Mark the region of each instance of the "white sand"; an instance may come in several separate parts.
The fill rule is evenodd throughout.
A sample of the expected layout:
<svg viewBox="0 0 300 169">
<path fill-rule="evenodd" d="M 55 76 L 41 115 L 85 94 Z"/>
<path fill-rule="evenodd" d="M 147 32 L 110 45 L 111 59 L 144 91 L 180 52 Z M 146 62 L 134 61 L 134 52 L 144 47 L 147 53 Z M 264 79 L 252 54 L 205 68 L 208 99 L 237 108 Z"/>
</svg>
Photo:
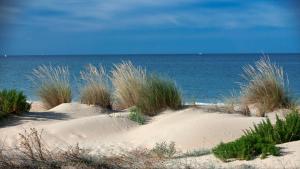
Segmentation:
<svg viewBox="0 0 300 169">
<path fill-rule="evenodd" d="M 34 109 L 37 112 L 31 112 L 20 117 L 13 118 L 7 122 L 5 127 L 0 128 L 0 136 L 10 145 L 15 145 L 18 141 L 18 133 L 25 129 L 33 127 L 39 130 L 43 130 L 43 137 L 49 147 L 63 147 L 69 145 L 74 145 L 77 143 L 83 147 L 89 148 L 94 152 L 99 152 L 108 154 L 122 150 L 129 150 L 141 146 L 151 148 L 155 143 L 165 141 L 169 142 L 174 140 L 176 147 L 183 151 L 203 148 L 205 149 L 214 147 L 222 141 L 227 142 L 235 139 L 239 137 L 243 134 L 243 130 L 253 126 L 253 123 L 257 123 L 265 118 L 257 117 L 247 117 L 236 114 L 228 114 L 217 112 L 210 112 L 204 109 L 194 108 L 190 108 L 178 111 L 167 111 L 153 118 L 146 125 L 139 125 L 127 118 L 128 112 L 118 112 L 116 113 L 108 112 L 98 107 L 79 104 L 79 103 L 61 104 L 50 110 L 42 112 L 38 112 Z M 300 166 L 300 142 L 287 143 L 282 145 L 288 153 L 280 157 L 272 157 L 262 160 L 259 159 L 246 162 L 244 161 L 237 161 L 229 163 L 223 163 L 211 155 L 188 159 L 191 163 L 196 162 L 205 165 L 208 161 L 221 166 L 236 166 L 242 164 L 249 164 L 260 167 L 271 167 L 276 164 L 277 167 L 281 163 L 289 163 L 282 165 L 293 167 Z M 275 114 L 269 117 L 274 121 Z"/>
</svg>

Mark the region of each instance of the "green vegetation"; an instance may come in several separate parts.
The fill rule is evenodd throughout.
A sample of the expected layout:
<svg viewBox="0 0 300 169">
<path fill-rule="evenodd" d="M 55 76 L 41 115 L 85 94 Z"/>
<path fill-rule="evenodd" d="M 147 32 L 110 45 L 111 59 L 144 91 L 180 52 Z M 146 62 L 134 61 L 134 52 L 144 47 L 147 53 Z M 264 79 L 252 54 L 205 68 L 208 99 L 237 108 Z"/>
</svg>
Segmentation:
<svg viewBox="0 0 300 169">
<path fill-rule="evenodd" d="M 37 94 L 40 98 L 41 100 L 48 109 L 52 108 L 62 103 L 67 103 L 71 102 L 72 98 L 71 93 L 71 89 L 69 81 L 69 71 L 67 67 L 62 67 L 58 66 L 56 67 L 43 65 L 33 70 L 32 75 L 30 78 L 33 83 L 34 86 L 37 90 Z"/>
<path fill-rule="evenodd" d="M 23 112 L 27 112 L 29 111 L 31 106 L 26 100 L 26 96 L 22 92 L 15 90 L 4 90 L 0 91 L 0 118 L 6 115 L 11 114 L 18 114 Z"/>
<path fill-rule="evenodd" d="M 146 76 L 146 70 L 145 70 L 140 67 L 136 67 L 130 62 L 122 62 L 121 64 L 115 65 L 113 71 L 112 70 L 111 80 L 115 90 L 114 93 L 115 99 L 116 97 L 117 107 L 120 109 L 125 109 L 130 107 L 135 106 L 139 99 L 139 94 L 141 89 L 145 82 Z"/>
<path fill-rule="evenodd" d="M 159 112 L 167 108 L 173 109 L 176 110 L 180 108 L 181 108 L 182 104 L 181 95 L 174 82 L 171 81 L 167 79 L 164 79 L 160 77 L 152 75 L 153 76 L 148 76 L 145 84 L 139 94 L 140 98 L 137 103 L 137 108 L 144 114 L 151 116 L 157 115 Z"/>
<path fill-rule="evenodd" d="M 290 95 L 288 87 L 288 79 L 284 73 L 283 68 L 276 65 L 272 63 L 268 57 L 264 57 L 255 63 L 255 66 L 249 65 L 244 68 L 244 73 L 242 76 L 246 82 L 245 84 L 241 84 L 241 103 L 246 106 L 250 104 L 254 104 L 258 103 L 260 105 L 259 108 L 262 113 L 264 113 L 268 111 L 272 111 L 277 108 L 290 108 L 294 103 Z"/>
<path fill-rule="evenodd" d="M 213 149 L 214 155 L 224 161 L 229 161 L 227 160 L 232 158 L 244 160 L 250 160 L 260 155 L 263 159 L 268 155 L 279 155 L 280 150 L 274 145 L 297 140 L 300 140 L 300 115 L 297 111 L 293 111 L 287 115 L 284 120 L 278 118 L 277 116 L 275 125 L 273 126 L 268 118 L 264 121 L 257 125 L 254 125 L 253 129 L 246 130 L 244 136 L 243 136 L 235 141 L 227 143 L 226 144 L 222 143 Z"/>
<path fill-rule="evenodd" d="M 85 85 L 81 88 L 80 97 L 81 103 L 100 106 L 106 108 L 111 108 L 111 97 L 109 91 L 108 85 L 107 76 L 103 67 L 102 66 L 98 68 L 92 65 L 88 65 L 85 71 L 80 71 L 81 79 L 84 81 Z"/>
<path fill-rule="evenodd" d="M 134 109 L 131 109 L 129 115 L 129 119 L 138 123 L 142 125 L 145 124 L 146 120 L 144 115 L 139 112 L 136 108 L 132 108 Z"/>
</svg>

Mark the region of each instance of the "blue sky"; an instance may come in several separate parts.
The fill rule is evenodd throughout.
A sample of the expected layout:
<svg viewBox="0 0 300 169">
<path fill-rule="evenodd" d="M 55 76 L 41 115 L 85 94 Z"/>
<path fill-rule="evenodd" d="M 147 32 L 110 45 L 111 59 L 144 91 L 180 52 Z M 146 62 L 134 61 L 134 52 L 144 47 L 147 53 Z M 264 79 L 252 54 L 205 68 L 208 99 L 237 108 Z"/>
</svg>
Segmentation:
<svg viewBox="0 0 300 169">
<path fill-rule="evenodd" d="M 292 1 L 258 0 L 62 0 L 15 0 L 14 3 L 0 5 L 0 19 L 1 25 L 0 42 L 1 46 L 0 53 L 13 54 L 104 54 L 141 53 L 196 53 L 200 52 L 209 53 L 280 52 L 300 52 L 300 34 L 295 5 Z"/>
</svg>

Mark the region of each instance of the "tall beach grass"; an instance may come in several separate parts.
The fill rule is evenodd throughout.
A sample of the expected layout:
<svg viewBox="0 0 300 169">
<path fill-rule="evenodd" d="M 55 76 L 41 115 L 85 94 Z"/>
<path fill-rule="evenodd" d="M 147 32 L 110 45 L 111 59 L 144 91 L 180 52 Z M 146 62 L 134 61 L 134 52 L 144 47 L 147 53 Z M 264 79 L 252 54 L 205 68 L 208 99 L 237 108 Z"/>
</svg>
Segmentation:
<svg viewBox="0 0 300 169">
<path fill-rule="evenodd" d="M 176 110 L 180 108 L 182 105 L 181 93 L 180 92 L 176 86 L 174 82 L 168 79 L 160 77 L 156 75 L 151 75 L 149 76 L 148 76 L 145 84 L 140 92 L 140 98 L 137 103 L 137 106 L 138 110 L 147 115 L 152 116 L 156 115 L 163 110 L 168 108 Z"/>
<path fill-rule="evenodd" d="M 114 89 L 114 96 L 116 100 L 116 104 L 118 108 L 123 109 L 128 108 L 134 106 L 138 102 L 139 98 L 140 91 L 146 80 L 146 70 L 140 67 L 137 67 L 133 65 L 130 61 L 126 62 L 123 61 L 121 64 L 114 65 L 114 69 L 112 70 L 110 79 L 111 79 Z"/>
<path fill-rule="evenodd" d="M 45 66 L 47 65 L 42 65 L 33 70 L 33 71 L 30 77 L 34 87 L 36 88 L 37 92 L 37 94 L 45 106 L 45 107 L 49 109 L 54 107 L 62 103 L 67 103 L 71 102 L 72 99 L 71 90 L 69 79 L 69 72 L 68 67 L 58 66 L 54 67 L 51 65 Z"/>
<path fill-rule="evenodd" d="M 111 97 L 109 91 L 108 82 L 108 78 L 104 69 L 102 66 L 98 67 L 98 68 L 90 64 L 90 65 L 87 66 L 85 70 L 80 72 L 81 79 L 84 81 L 84 85 L 81 89 L 80 94 L 80 99 L 81 103 L 100 106 L 106 108 L 111 108 Z"/>
<path fill-rule="evenodd" d="M 260 104 L 259 109 L 263 112 L 272 111 L 277 108 L 290 108 L 293 104 L 293 100 L 289 92 L 288 80 L 286 75 L 284 73 L 283 68 L 271 62 L 268 57 L 264 57 L 257 61 L 254 66 L 250 65 L 243 68 L 244 72 L 242 76 L 246 82 L 240 85 L 241 89 L 241 102 L 243 105 L 256 104 Z"/>
</svg>

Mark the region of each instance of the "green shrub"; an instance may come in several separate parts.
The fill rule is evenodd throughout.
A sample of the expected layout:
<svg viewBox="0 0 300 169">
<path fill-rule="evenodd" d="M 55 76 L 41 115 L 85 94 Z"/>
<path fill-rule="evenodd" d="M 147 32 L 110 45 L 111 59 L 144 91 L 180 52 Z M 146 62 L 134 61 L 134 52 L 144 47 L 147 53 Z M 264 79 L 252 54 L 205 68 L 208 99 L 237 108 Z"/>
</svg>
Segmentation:
<svg viewBox="0 0 300 169">
<path fill-rule="evenodd" d="M 71 93 L 71 89 L 69 81 L 69 71 L 67 67 L 62 67 L 58 66 L 56 67 L 43 65 L 33 70 L 32 75 L 30 79 L 33 83 L 34 86 L 37 90 L 37 94 L 40 98 L 43 103 L 44 103 L 45 107 L 49 109 L 54 107 L 62 103 L 67 103 L 71 102 L 72 98 Z"/>
<path fill-rule="evenodd" d="M 271 155 L 279 155 L 279 149 L 274 145 L 297 140 L 300 140 L 300 115 L 297 111 L 293 111 L 286 116 L 284 120 L 279 119 L 277 115 L 276 122 L 274 126 L 273 126 L 268 118 L 264 121 L 258 124 L 259 125 L 254 125 L 253 129 L 246 130 L 244 136 L 243 136 L 235 141 L 227 143 L 226 144 L 222 143 L 213 149 L 214 155 L 224 161 L 232 158 L 250 160 L 261 154 L 263 158 L 270 154 Z"/>
<path fill-rule="evenodd" d="M 145 124 L 146 120 L 143 114 L 142 114 L 135 108 L 133 109 L 131 109 L 129 115 L 129 119 L 138 123 L 142 125 Z"/>
<path fill-rule="evenodd" d="M 255 66 L 249 65 L 244 68 L 244 73 L 242 76 L 246 82 L 240 84 L 241 90 L 241 103 L 247 106 L 247 105 L 252 104 L 259 103 L 261 111 L 264 112 L 272 111 L 277 108 L 289 108 L 293 106 L 294 102 L 289 92 L 287 76 L 284 73 L 283 68 L 276 65 L 272 63 L 268 57 L 264 57 L 256 62 Z"/>
<path fill-rule="evenodd" d="M 222 143 L 220 144 L 215 148 L 213 150 L 214 155 L 223 161 L 228 161 L 228 159 L 233 159 L 233 158 L 241 160 L 250 160 L 261 154 L 262 154 L 262 157 L 265 157 L 270 154 L 271 155 L 279 155 L 279 150 L 275 145 L 274 143 L 269 142 L 269 140 L 267 140 L 259 136 L 254 134 L 254 135 L 243 136 L 237 140 L 232 142 L 226 143 L 227 144 Z"/>
<path fill-rule="evenodd" d="M 181 108 L 182 104 L 181 95 L 174 82 L 170 81 L 171 80 L 160 78 L 162 77 L 155 76 L 151 75 L 153 76 L 148 76 L 145 84 L 140 92 L 140 98 L 137 103 L 137 107 L 142 113 L 147 115 L 152 116 L 156 115 L 161 111 L 168 108 L 176 110 L 180 108 Z"/>
<path fill-rule="evenodd" d="M 29 111 L 31 106 L 26 100 L 26 96 L 22 92 L 15 90 L 4 90 L 0 91 L 0 117 L 6 115 L 10 113 L 19 114 L 17 113 L 27 112 Z"/>
<path fill-rule="evenodd" d="M 88 66 L 85 71 L 80 71 L 81 78 L 84 82 L 84 86 L 81 89 L 80 93 L 80 97 L 81 103 L 100 106 L 106 108 L 111 108 L 111 97 L 109 91 L 108 85 L 107 76 L 103 67 L 102 66 L 98 68 L 92 65 L 88 65 Z"/>
</svg>

